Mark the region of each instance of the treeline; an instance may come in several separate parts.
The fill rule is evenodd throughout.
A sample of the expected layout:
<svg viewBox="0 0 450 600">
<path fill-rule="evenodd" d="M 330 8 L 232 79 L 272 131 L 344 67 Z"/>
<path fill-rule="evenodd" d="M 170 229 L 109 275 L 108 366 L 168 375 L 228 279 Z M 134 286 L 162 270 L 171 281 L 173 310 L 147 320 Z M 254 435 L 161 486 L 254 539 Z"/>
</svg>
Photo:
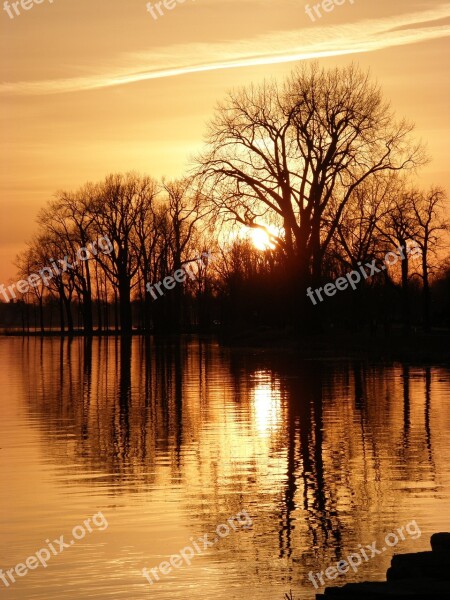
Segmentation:
<svg viewBox="0 0 450 600">
<path fill-rule="evenodd" d="M 147 288 L 147 284 L 164 280 L 187 261 L 210 249 L 203 245 L 208 238 L 200 235 L 199 222 L 207 214 L 201 195 L 188 179 L 178 181 L 158 183 L 152 178 L 132 173 L 110 175 L 102 183 L 86 185 L 73 193 L 61 191 L 40 213 L 38 219 L 39 228 L 36 236 L 17 260 L 19 279 L 26 280 L 30 274 L 44 274 L 24 295 L 25 303 L 37 305 L 40 330 L 49 326 L 49 318 L 54 322 L 55 305 L 59 306 L 59 327 L 70 332 L 80 327 L 90 336 L 94 329 L 100 331 L 114 329 L 129 334 L 135 325 L 145 332 L 157 327 L 177 331 L 185 321 L 186 299 L 189 295 L 202 296 L 207 265 L 199 265 L 196 278 L 155 301 Z M 45 270 L 65 256 L 70 267 L 64 270 L 54 268 L 51 277 Z M 26 326 L 31 318 L 26 314 Z"/>
<path fill-rule="evenodd" d="M 163 182 L 133 173 L 109 175 L 103 182 L 87 184 L 75 192 L 61 191 L 39 214 L 37 234 L 17 260 L 18 277 L 24 280 L 66 256 L 70 258 L 100 238 L 109 240 L 108 252 L 98 250 L 47 282 L 35 280 L 13 305 L 1 305 L 1 324 L 43 330 L 57 326 L 64 331 L 83 330 L 85 334 L 110 330 L 152 332 L 206 331 L 216 326 L 226 330 L 263 326 L 286 327 L 302 332 L 331 328 L 377 329 L 380 324 L 387 331 L 399 323 L 407 333 L 414 326 L 448 325 L 450 310 L 450 263 L 448 259 L 448 207 L 444 190 L 436 186 L 423 191 L 410 183 L 417 169 L 428 161 L 423 147 L 412 139 L 413 126 L 396 118 L 377 86 L 355 66 L 326 71 L 315 65 L 294 71 L 283 84 L 269 83 L 231 93 L 221 105 L 209 127 L 206 147 L 188 178 Z M 398 255 L 396 264 L 380 270 L 351 289 L 313 306 L 306 294 L 307 288 L 319 288 L 368 262 L 383 266 L 388 252 Z M 172 276 L 192 260 L 196 265 L 196 276 L 173 285 Z M 156 300 L 147 285 L 170 280 L 171 284 Z M 413 244 L 419 249 L 414 258 L 401 250 Z M 195 260 L 208 251 L 214 260 Z"/>
</svg>

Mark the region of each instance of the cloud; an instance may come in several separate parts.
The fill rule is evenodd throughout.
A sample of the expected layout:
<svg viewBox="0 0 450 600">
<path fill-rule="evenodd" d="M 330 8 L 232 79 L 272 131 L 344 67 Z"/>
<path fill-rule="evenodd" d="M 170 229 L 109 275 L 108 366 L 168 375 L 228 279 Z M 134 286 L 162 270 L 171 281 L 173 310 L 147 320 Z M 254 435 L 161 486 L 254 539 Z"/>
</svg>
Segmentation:
<svg viewBox="0 0 450 600">
<path fill-rule="evenodd" d="M 164 47 L 144 53 L 136 53 L 119 56 L 115 67 L 105 67 L 98 75 L 51 80 L 7 82 L 0 84 L 0 94 L 27 95 L 65 93 L 105 88 L 167 77 L 225 69 L 284 63 L 324 57 L 340 56 L 373 51 L 442 38 L 450 35 L 450 25 L 438 20 L 450 17 L 450 3 L 433 10 L 411 13 L 394 17 L 366 20 L 344 25 L 322 26 L 317 25 L 304 29 L 273 32 L 245 40 L 204 43 L 181 44 Z M 198 59 L 207 56 L 206 60 Z"/>
</svg>

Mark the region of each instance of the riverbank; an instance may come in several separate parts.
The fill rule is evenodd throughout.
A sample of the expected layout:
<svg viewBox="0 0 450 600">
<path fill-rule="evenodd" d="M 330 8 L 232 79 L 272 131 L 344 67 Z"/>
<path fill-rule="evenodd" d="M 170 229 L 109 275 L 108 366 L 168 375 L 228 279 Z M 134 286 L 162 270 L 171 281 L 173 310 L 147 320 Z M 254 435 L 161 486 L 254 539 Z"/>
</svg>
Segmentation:
<svg viewBox="0 0 450 600">
<path fill-rule="evenodd" d="M 325 593 L 316 595 L 316 600 L 327 600 L 331 599 L 342 600 L 450 600 L 450 578 L 449 574 L 450 560 L 450 533 L 439 533 L 431 536 L 431 551 L 394 555 L 391 562 L 391 567 L 387 570 L 387 582 L 368 582 L 349 584 L 339 587 L 332 587 L 326 588 Z"/>
<path fill-rule="evenodd" d="M 335 334 L 327 333 L 296 338 L 286 331 L 263 330 L 243 332 L 220 337 L 221 342 L 226 345 L 248 349 L 272 350 L 289 350 L 306 359 L 342 359 L 346 358 L 391 361 L 395 360 L 421 363 L 450 364 L 450 330 L 441 330 L 426 334 L 414 332 L 407 336 L 398 331 L 394 331 L 387 335 L 381 334 L 370 335 L 366 334 L 336 332 Z"/>
<path fill-rule="evenodd" d="M 163 334 L 151 334 L 150 337 L 158 341 L 164 340 L 171 341 L 197 336 L 207 339 L 217 339 L 222 346 L 258 352 L 285 352 L 292 353 L 304 359 L 326 360 L 331 359 L 359 359 L 392 362 L 393 361 L 403 361 L 421 364 L 450 364 L 450 330 L 436 330 L 431 333 L 415 332 L 407 335 L 395 330 L 386 335 L 382 333 L 375 334 L 335 332 L 298 337 L 288 330 L 281 330 L 264 327 L 263 328 L 233 332 L 218 331 L 211 333 L 194 332 L 178 334 L 171 333 Z M 0 330 L 0 336 L 17 337 L 84 337 L 83 330 L 76 330 L 70 333 L 57 331 L 32 331 L 28 332 Z M 120 337 L 120 332 L 112 330 L 93 333 L 91 337 Z M 145 336 L 144 332 L 134 329 L 132 336 Z"/>
</svg>

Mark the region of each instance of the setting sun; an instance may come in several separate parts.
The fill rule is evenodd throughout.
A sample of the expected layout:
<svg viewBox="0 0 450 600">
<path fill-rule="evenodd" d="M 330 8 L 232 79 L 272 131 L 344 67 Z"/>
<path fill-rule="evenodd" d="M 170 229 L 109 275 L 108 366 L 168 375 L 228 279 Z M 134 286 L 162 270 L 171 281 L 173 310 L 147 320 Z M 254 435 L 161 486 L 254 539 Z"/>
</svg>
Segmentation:
<svg viewBox="0 0 450 600">
<path fill-rule="evenodd" d="M 260 229 L 253 229 L 250 233 L 251 240 L 256 248 L 260 250 L 266 250 L 271 246 L 269 237 L 266 232 Z"/>
<path fill-rule="evenodd" d="M 259 250 L 263 251 L 269 249 L 275 249 L 275 244 L 271 240 L 267 232 L 261 229 L 250 229 L 249 236 L 254 246 Z M 275 234 L 271 227 L 267 227 L 268 230 Z"/>
</svg>

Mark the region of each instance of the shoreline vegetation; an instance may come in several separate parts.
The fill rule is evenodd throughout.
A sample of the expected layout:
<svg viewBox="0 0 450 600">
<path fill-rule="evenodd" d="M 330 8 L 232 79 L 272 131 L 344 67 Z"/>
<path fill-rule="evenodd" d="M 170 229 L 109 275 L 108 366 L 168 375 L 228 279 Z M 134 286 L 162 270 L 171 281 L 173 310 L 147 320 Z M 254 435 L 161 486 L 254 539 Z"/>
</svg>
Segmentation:
<svg viewBox="0 0 450 600">
<path fill-rule="evenodd" d="M 244 351 L 252 351 L 266 353 L 291 353 L 303 360 L 337 360 L 342 359 L 384 361 L 404 361 L 419 364 L 450 364 L 450 329 L 438 329 L 432 332 L 414 331 L 406 336 L 400 328 L 391 332 L 356 333 L 342 332 L 324 333 L 299 337 L 293 331 L 264 327 L 252 330 L 244 329 L 238 331 L 222 330 L 218 329 L 214 332 L 191 331 L 179 334 L 163 334 L 153 333 L 149 334 L 144 331 L 134 330 L 128 337 L 144 337 L 153 339 L 157 343 L 181 343 L 194 337 L 207 341 L 216 341 L 222 346 Z M 41 338 L 56 338 L 65 339 L 84 338 L 87 344 L 95 338 L 110 337 L 123 338 L 117 330 L 94 332 L 87 338 L 82 330 L 70 332 L 50 331 L 31 331 L 24 333 L 12 330 L 0 330 L 0 337 Z"/>
</svg>

